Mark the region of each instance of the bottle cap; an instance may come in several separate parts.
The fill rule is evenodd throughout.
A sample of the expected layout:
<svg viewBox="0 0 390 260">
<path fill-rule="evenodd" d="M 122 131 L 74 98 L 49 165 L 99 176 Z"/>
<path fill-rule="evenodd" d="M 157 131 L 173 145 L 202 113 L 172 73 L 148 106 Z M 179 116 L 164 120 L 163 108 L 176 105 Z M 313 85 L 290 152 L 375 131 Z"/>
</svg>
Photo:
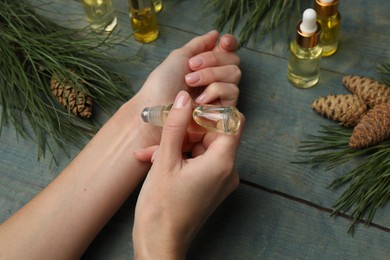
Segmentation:
<svg viewBox="0 0 390 260">
<path fill-rule="evenodd" d="M 300 25 L 300 31 L 304 34 L 311 35 L 317 31 L 317 25 L 316 21 L 317 15 L 314 9 L 309 8 L 304 11 L 302 21 Z"/>
<path fill-rule="evenodd" d="M 296 40 L 299 45 L 304 48 L 312 48 L 318 45 L 320 37 L 321 29 L 320 25 L 316 20 L 317 15 L 314 9 L 309 8 L 304 11 L 302 20 L 297 24 L 296 33 Z"/>
<path fill-rule="evenodd" d="M 338 11 L 338 0 L 316 0 L 315 3 L 314 8 L 317 13 L 318 16 L 321 17 L 329 17 L 337 13 Z"/>
<path fill-rule="evenodd" d="M 144 9 L 152 6 L 152 0 L 128 0 L 129 7 L 134 9 L 141 10 L 139 9 Z"/>
</svg>

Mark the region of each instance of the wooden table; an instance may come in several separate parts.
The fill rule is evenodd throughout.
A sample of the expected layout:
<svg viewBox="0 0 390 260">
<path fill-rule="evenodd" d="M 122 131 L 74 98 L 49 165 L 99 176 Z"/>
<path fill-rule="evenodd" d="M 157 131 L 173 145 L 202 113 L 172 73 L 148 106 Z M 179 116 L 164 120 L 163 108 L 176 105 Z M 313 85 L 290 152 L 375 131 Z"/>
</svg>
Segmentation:
<svg viewBox="0 0 390 260">
<path fill-rule="evenodd" d="M 243 75 L 240 87 L 241 92 L 238 108 L 246 115 L 247 121 L 237 159 L 237 166 L 241 179 L 241 185 L 216 211 L 202 229 L 189 250 L 189 259 L 390 259 L 390 209 L 389 205 L 378 211 L 371 226 L 358 225 L 354 237 L 347 233 L 351 221 L 348 214 L 334 218 L 330 216 L 333 204 L 343 190 L 330 190 L 326 187 L 336 178 L 352 168 L 354 164 L 348 164 L 331 171 L 325 171 L 323 167 L 314 168 L 310 165 L 291 164 L 297 158 L 299 143 L 310 133 L 317 133 L 321 124 L 332 124 L 310 109 L 310 104 L 315 98 L 333 93 L 347 93 L 340 80 L 344 74 L 355 74 L 377 78 L 376 65 L 381 59 L 390 57 L 390 1 L 385 0 L 371 1 L 341 1 L 339 9 L 342 15 L 341 39 L 338 52 L 333 56 L 322 60 L 321 79 L 319 84 L 311 89 L 303 90 L 292 87 L 287 80 L 288 41 L 294 34 L 293 30 L 279 29 L 256 42 L 250 41 L 246 47 L 239 50 Z M 71 148 L 70 158 L 60 151 L 54 153 L 59 161 L 57 166 L 50 155 L 37 162 L 37 146 L 34 141 L 17 138 L 13 126 L 4 127 L 0 140 L 0 222 L 4 221 L 42 189 L 67 165 L 79 149 Z M 162 35 L 154 43 L 143 45 L 129 38 L 125 47 L 118 47 L 117 54 L 130 56 L 141 53 L 139 57 L 117 69 L 130 75 L 132 88 L 137 91 L 150 72 L 174 49 L 181 46 L 195 36 L 212 30 L 216 13 L 205 7 L 208 1 L 164 0 L 164 10 L 157 16 Z M 85 259 L 133 259 L 131 234 L 136 194 L 131 196 L 94 241 L 85 254 Z M 74 26 L 84 26 L 85 22 L 80 1 L 55 0 L 50 8 L 56 11 L 56 19 L 65 25 Z M 131 33 L 126 0 L 114 0 L 121 32 L 125 35 Z M 302 9 L 311 5 L 311 1 L 305 1 Z"/>
</svg>

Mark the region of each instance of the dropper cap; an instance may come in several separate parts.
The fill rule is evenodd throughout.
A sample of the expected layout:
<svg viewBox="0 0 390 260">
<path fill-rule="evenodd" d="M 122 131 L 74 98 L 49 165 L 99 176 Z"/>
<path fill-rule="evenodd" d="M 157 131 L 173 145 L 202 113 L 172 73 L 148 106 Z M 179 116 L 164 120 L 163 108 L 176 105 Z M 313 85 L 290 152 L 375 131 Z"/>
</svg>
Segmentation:
<svg viewBox="0 0 390 260">
<path fill-rule="evenodd" d="M 317 16 L 316 11 L 313 9 L 309 8 L 304 11 L 302 20 L 298 23 L 296 33 L 296 38 L 297 42 L 301 47 L 306 48 L 312 48 L 319 44 L 320 34 L 321 30 L 320 25 L 316 20 Z"/>
<path fill-rule="evenodd" d="M 332 16 L 338 12 L 338 0 L 315 0 L 315 3 L 314 8 L 317 13 L 318 16 L 321 17 L 328 17 Z"/>
</svg>

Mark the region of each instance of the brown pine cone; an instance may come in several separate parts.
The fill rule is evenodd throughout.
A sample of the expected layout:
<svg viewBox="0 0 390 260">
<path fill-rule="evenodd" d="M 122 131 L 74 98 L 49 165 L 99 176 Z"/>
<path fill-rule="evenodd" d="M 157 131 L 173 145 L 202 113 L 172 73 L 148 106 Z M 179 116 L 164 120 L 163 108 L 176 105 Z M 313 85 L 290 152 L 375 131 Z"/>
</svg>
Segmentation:
<svg viewBox="0 0 390 260">
<path fill-rule="evenodd" d="M 353 93 L 361 97 L 369 106 L 371 108 L 378 104 L 386 103 L 390 103 L 390 88 L 383 84 L 379 82 L 366 77 L 363 77 L 355 75 L 347 75 L 343 77 L 343 83 L 348 90 Z"/>
<path fill-rule="evenodd" d="M 57 76 L 53 75 L 50 82 L 50 88 L 53 94 L 57 100 L 63 107 L 67 109 L 69 108 L 72 113 L 77 116 L 85 118 L 90 118 L 92 115 L 92 108 L 93 102 L 91 97 L 85 93 L 79 90 L 76 91 L 72 86 L 70 82 L 64 79 L 59 80 Z"/>
<path fill-rule="evenodd" d="M 390 138 L 390 104 L 384 103 L 385 104 L 380 104 L 369 110 L 366 115 L 362 117 L 360 121 L 354 129 L 349 141 L 349 145 L 351 148 L 358 149 L 365 148 L 379 143 L 389 138 Z"/>
<path fill-rule="evenodd" d="M 337 95 L 330 95 L 316 99 L 311 106 L 315 111 L 328 118 L 341 123 L 344 127 L 351 127 L 356 125 L 359 121 L 361 117 L 365 114 L 367 110 L 367 106 L 362 99 L 355 95 L 351 94 L 341 94 Z"/>
</svg>

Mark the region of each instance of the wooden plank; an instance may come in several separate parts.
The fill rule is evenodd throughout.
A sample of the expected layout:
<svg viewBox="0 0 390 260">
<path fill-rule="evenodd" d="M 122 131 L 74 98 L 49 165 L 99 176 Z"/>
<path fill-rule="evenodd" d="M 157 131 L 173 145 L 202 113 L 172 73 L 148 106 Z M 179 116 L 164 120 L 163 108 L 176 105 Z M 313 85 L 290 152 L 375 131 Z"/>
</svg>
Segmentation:
<svg viewBox="0 0 390 260">
<path fill-rule="evenodd" d="M 330 217 L 329 213 L 321 210 L 271 193 L 261 191 L 241 183 L 238 190 L 233 193 L 215 212 L 200 231 L 189 250 L 188 259 L 344 259 L 388 259 L 390 238 L 389 234 L 374 228 L 359 227 L 353 237 L 345 232 L 349 225 L 349 220 Z M 132 196 L 118 212 L 94 242 L 84 255 L 84 259 L 132 259 L 132 245 L 131 234 L 136 196 Z"/>
<path fill-rule="evenodd" d="M 390 1 L 377 1 L 374 3 L 361 0 L 354 1 L 339 1 L 339 7 L 342 17 L 340 43 L 339 51 L 333 56 L 322 60 L 322 68 L 341 73 L 357 73 L 369 76 L 375 76 L 375 66 L 378 61 L 390 56 L 390 52 L 388 45 L 390 38 L 390 31 L 387 26 L 390 21 L 388 14 L 390 7 Z M 159 24 L 199 34 L 215 29 L 214 22 L 217 16 L 213 9 L 207 1 L 176 1 L 166 1 L 164 12 L 160 13 L 158 17 Z M 289 41 L 295 36 L 295 30 L 296 20 L 291 20 L 288 25 L 284 24 L 279 28 L 261 39 L 256 41 L 252 38 L 248 43 L 247 48 L 271 55 L 287 58 Z M 301 10 L 312 7 L 312 2 L 308 1 L 302 1 Z M 119 12 L 126 9 L 126 1 L 117 2 Z M 238 37 L 239 29 L 234 34 Z M 301 19 L 294 16 L 293 19 Z"/>
<path fill-rule="evenodd" d="M 341 84 L 341 77 L 345 72 L 375 75 L 375 65 L 379 58 L 389 56 L 389 31 L 385 25 L 389 19 L 385 14 L 389 1 L 376 1 L 384 7 L 371 9 L 361 0 L 356 2 L 342 1 L 344 19 L 342 44 L 338 53 L 325 61 L 321 76 L 321 83 L 313 89 L 301 90 L 291 87 L 286 78 L 288 49 L 282 33 L 273 37 L 274 46 L 268 38 L 239 51 L 242 61 L 243 75 L 239 108 L 247 117 L 246 129 L 237 158 L 237 167 L 243 180 L 265 187 L 267 191 L 243 185 L 218 210 L 202 230 L 190 251 L 190 259 L 295 258 L 360 258 L 385 259 L 389 254 L 389 233 L 374 227 L 367 228 L 359 226 L 354 239 L 346 233 L 350 222 L 342 218 L 331 219 L 328 213 L 318 208 L 329 208 L 341 193 L 328 190 L 326 186 L 337 176 L 354 166 L 348 165 L 327 174 L 321 167 L 313 169 L 307 165 L 289 164 L 296 159 L 298 145 L 307 133 L 316 133 L 320 124 L 329 122 L 316 114 L 309 107 L 312 100 L 320 95 L 345 92 Z M 211 30 L 214 13 L 203 12 L 205 1 L 165 1 L 165 9 L 159 16 L 161 36 L 155 43 L 144 45 L 136 42 L 131 38 L 126 41 L 125 46 L 113 50 L 114 54 L 122 56 L 140 54 L 137 59 L 121 64 L 119 69 L 130 76 L 132 87 L 137 91 L 149 73 L 174 49 L 181 46 L 195 35 Z M 7 218 L 52 180 L 71 159 L 61 158 L 59 166 L 52 165 L 51 157 L 36 162 L 35 143 L 21 139 L 18 143 L 12 127 L 7 127 L 0 137 L 0 222 Z M 131 197 L 91 246 L 84 256 L 88 259 L 129 259 L 132 255 L 131 229 L 135 199 Z M 59 18 L 65 24 L 73 23 L 70 17 L 80 19 L 73 26 L 80 26 L 85 23 L 80 2 L 71 0 L 64 1 L 56 0 L 51 7 L 61 11 Z M 118 9 L 119 27 L 123 36 L 131 34 L 129 19 L 126 12 L 126 1 L 114 1 Z M 374 222 L 385 227 L 390 227 L 389 206 L 379 212 Z M 274 191 L 290 195 L 294 200 L 272 193 Z M 77 153 L 77 149 L 72 149 L 72 156 Z M 298 199 L 313 203 L 307 205 Z M 45 13 L 50 16 L 56 13 Z M 58 151 L 58 156 L 64 155 Z"/>
</svg>

